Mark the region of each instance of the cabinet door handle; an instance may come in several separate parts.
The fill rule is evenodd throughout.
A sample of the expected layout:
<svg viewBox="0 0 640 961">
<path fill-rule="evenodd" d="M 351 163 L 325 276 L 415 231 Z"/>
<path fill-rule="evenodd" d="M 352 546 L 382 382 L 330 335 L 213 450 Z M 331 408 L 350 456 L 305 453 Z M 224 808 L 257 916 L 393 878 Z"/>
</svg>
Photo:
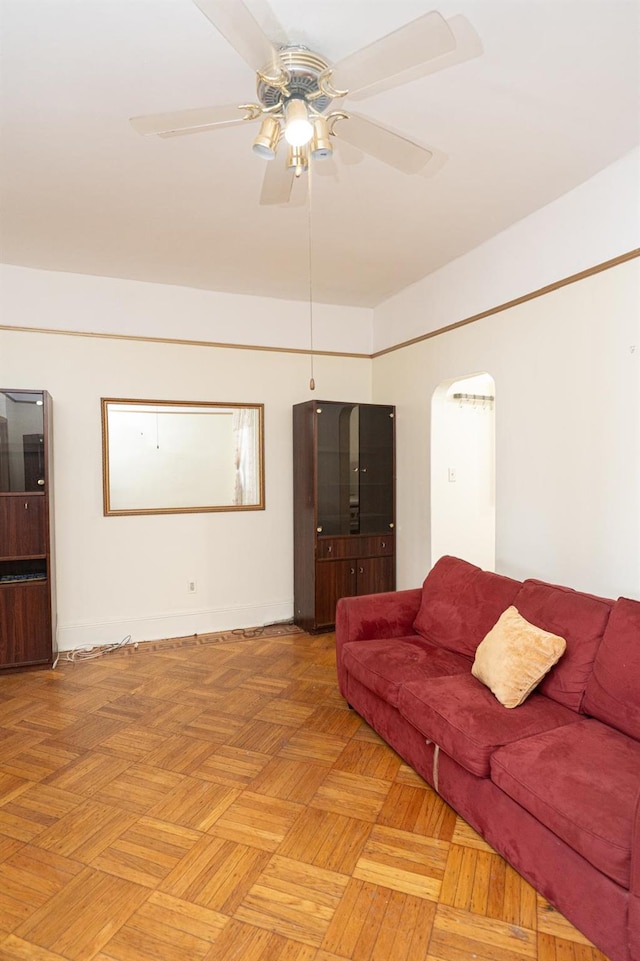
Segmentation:
<svg viewBox="0 0 640 961">
<path fill-rule="evenodd" d="M 37 480 L 37 484 L 40 486 L 44 486 L 45 483 L 44 479 L 41 478 Z"/>
<path fill-rule="evenodd" d="M 329 553 L 332 553 L 332 549 L 333 549 L 331 545 L 329 545 L 327 549 L 328 554 Z"/>
<path fill-rule="evenodd" d="M 364 573 L 364 569 L 361 565 L 361 567 L 359 567 L 359 573 Z"/>
<path fill-rule="evenodd" d="M 367 468 L 365 467 L 360 468 L 361 473 L 362 472 L 365 473 L 367 472 Z"/>
<path fill-rule="evenodd" d="M 350 572 L 351 574 L 355 574 L 355 568 L 351 567 Z"/>
<path fill-rule="evenodd" d="M 24 505 L 24 509 L 27 510 L 28 510 L 28 502 L 25 502 Z"/>
<path fill-rule="evenodd" d="M 381 548 L 384 549 L 386 548 L 386 543 L 387 542 L 383 541 L 381 543 Z"/>
</svg>

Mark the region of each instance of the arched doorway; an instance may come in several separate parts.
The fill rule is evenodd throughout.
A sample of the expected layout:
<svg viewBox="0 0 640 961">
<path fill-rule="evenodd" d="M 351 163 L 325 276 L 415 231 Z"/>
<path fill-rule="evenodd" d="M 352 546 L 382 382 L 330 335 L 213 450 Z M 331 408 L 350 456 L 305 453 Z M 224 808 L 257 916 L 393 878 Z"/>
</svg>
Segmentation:
<svg viewBox="0 0 640 961">
<path fill-rule="evenodd" d="M 434 392 L 432 401 L 431 449 L 431 564 L 444 554 L 453 554 L 488 570 L 495 570 L 495 385 L 492 377 L 485 372 L 444 381 Z"/>
</svg>

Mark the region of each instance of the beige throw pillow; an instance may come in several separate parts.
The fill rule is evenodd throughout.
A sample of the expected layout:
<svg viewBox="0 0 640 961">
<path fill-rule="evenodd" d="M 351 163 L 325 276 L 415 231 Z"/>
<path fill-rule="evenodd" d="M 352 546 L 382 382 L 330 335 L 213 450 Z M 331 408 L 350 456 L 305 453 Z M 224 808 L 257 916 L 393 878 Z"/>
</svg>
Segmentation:
<svg viewBox="0 0 640 961">
<path fill-rule="evenodd" d="M 566 640 L 532 625 L 521 616 L 515 606 L 510 606 L 503 613 L 495 625 L 478 645 L 472 670 L 473 675 L 490 689 L 497 699 L 508 709 L 521 705 L 566 650 Z"/>
</svg>

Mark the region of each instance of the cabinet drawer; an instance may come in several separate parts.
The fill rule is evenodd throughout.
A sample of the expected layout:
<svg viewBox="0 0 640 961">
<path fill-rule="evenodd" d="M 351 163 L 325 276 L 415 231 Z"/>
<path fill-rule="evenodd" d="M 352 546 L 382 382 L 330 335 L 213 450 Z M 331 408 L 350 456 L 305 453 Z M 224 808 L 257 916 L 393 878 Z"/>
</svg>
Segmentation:
<svg viewBox="0 0 640 961">
<path fill-rule="evenodd" d="M 47 553 L 46 518 L 46 504 L 44 495 L 31 495 L 21 494 L 0 496 L 0 557 L 14 557 L 42 555 Z"/>
<path fill-rule="evenodd" d="M 393 555 L 395 543 L 394 535 L 381 534 L 383 535 L 355 535 L 343 537 L 325 537 L 317 539 L 317 559 L 337 559 L 371 557 L 383 555 Z"/>
<path fill-rule="evenodd" d="M 352 538 L 346 537 L 342 538 L 338 537 L 333 537 L 329 538 L 318 538 L 317 545 L 317 559 L 342 559 L 357 555 L 357 550 L 351 542 Z"/>
<path fill-rule="evenodd" d="M 370 557 L 384 555 L 393 555 L 395 543 L 393 535 L 384 535 L 368 535 L 360 538 L 360 547 L 358 553 L 358 557 Z"/>
</svg>

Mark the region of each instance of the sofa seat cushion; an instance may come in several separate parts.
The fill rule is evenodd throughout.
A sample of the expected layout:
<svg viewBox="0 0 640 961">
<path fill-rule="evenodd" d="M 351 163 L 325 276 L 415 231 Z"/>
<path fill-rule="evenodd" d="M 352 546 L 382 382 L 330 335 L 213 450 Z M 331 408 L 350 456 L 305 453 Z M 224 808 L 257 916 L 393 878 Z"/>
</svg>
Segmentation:
<svg viewBox="0 0 640 961">
<path fill-rule="evenodd" d="M 398 689 L 404 682 L 457 673 L 469 673 L 472 664 L 469 659 L 426 642 L 416 635 L 405 637 L 368 641 L 349 642 L 343 646 L 342 660 L 345 669 L 362 684 L 394 707 L 398 705 Z"/>
<path fill-rule="evenodd" d="M 495 752 L 491 762 L 491 777 L 495 784 L 595 867 L 625 888 L 629 889 L 633 818 L 640 788 L 640 743 L 593 719 L 582 719 L 578 723 L 564 726 L 508 745 Z"/>
<path fill-rule="evenodd" d="M 482 569 L 461 559 L 446 555 L 440 558 L 434 566 L 423 583 L 421 603 L 413 626 L 414 630 L 428 641 L 473 659 L 478 644 L 495 624 L 503 611 L 510 606 L 521 587 L 521 582 Z"/>
<path fill-rule="evenodd" d="M 496 700 L 491 691 L 470 674 L 460 674 L 455 676 L 439 677 L 421 681 L 411 681 L 401 686 L 398 695 L 398 708 L 403 716 L 429 740 L 435 743 L 458 763 L 476 776 L 489 777 L 491 755 L 498 747 L 561 725 L 580 722 L 579 715 L 536 693 L 532 694 L 525 703 L 514 709 L 507 709 Z"/>
<path fill-rule="evenodd" d="M 525 581 L 513 602 L 523 618 L 542 629 L 565 639 L 566 649 L 558 664 L 552 669 L 539 686 L 539 692 L 576 711 L 580 711 L 584 693 L 593 665 L 612 607 L 613 601 L 563 587 L 531 579 Z"/>
<path fill-rule="evenodd" d="M 640 741 L 640 601 L 620 598 L 615 603 L 594 663 L 593 672 L 588 682 L 583 707 L 587 713 Z"/>
</svg>

